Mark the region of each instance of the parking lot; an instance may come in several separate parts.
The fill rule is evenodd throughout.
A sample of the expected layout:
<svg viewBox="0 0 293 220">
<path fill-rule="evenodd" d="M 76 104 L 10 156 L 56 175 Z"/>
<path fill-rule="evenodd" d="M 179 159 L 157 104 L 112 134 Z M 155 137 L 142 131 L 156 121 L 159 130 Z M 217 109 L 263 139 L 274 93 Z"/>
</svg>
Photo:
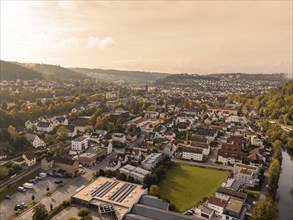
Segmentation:
<svg viewBox="0 0 293 220">
<path fill-rule="evenodd" d="M 64 185 L 65 184 L 72 179 L 49 177 L 48 177 L 44 180 L 40 181 L 35 184 L 34 183 L 33 189 L 26 189 L 26 192 L 17 192 L 12 195 L 12 199 L 7 199 L 3 200 L 0 204 L 0 219 L 7 219 L 7 218 L 15 213 L 14 209 L 15 205 L 19 204 L 23 202 L 27 204 L 33 203 L 32 202 L 32 195 L 36 196 L 34 197 L 36 202 L 40 200 L 44 197 L 46 197 L 47 189 L 48 186 L 49 188 L 49 192 L 54 192 L 59 186 L 60 188 L 62 184 L 56 184 L 55 181 L 62 180 Z"/>
</svg>

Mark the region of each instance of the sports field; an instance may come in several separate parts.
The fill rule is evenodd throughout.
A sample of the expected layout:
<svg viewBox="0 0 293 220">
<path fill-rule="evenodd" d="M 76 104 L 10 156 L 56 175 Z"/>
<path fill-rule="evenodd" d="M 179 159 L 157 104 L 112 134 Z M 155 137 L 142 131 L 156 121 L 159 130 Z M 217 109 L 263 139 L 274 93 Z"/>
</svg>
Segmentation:
<svg viewBox="0 0 293 220">
<path fill-rule="evenodd" d="M 196 202 L 200 201 L 204 197 L 208 197 L 214 193 L 215 191 L 224 181 L 228 177 L 229 173 L 228 171 L 223 171 L 214 169 L 206 168 L 184 164 L 175 164 L 167 171 L 166 176 L 159 184 L 160 190 L 159 192 L 162 198 L 167 198 L 175 204 L 176 208 L 180 213 L 194 206 Z"/>
</svg>

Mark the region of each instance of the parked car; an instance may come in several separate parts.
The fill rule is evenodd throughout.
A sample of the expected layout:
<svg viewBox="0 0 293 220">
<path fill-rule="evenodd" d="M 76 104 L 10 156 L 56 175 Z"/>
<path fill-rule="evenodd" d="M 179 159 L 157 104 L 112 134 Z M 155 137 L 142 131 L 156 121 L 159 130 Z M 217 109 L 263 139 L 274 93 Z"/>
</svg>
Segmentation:
<svg viewBox="0 0 293 220">
<path fill-rule="evenodd" d="M 12 199 L 12 196 L 11 195 L 7 195 L 6 194 L 5 199 L 10 199 L 8 200 Z"/>
<path fill-rule="evenodd" d="M 23 202 L 21 204 L 17 204 L 17 208 L 19 209 L 23 209 L 27 207 L 27 204 Z"/>
<path fill-rule="evenodd" d="M 54 184 L 60 184 L 64 182 L 62 180 L 58 180 L 54 182 L 56 183 Z"/>
</svg>

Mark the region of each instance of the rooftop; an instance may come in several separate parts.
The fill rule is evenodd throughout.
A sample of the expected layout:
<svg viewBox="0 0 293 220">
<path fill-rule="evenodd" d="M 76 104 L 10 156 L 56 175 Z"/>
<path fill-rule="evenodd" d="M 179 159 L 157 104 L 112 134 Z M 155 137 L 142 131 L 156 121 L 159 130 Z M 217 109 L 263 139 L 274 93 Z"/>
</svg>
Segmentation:
<svg viewBox="0 0 293 220">
<path fill-rule="evenodd" d="M 128 209 L 132 207 L 134 203 L 135 203 L 140 199 L 141 195 L 146 193 L 146 190 L 140 185 L 126 182 L 112 179 L 104 177 L 98 177 L 96 180 L 85 187 L 72 196 L 73 199 L 76 199 L 86 203 L 89 203 L 93 205 L 99 205 L 103 203 L 112 203 L 114 206 L 118 216 L 124 216 Z"/>
<path fill-rule="evenodd" d="M 231 198 L 230 198 L 225 208 L 225 210 L 227 210 L 232 211 L 236 213 L 240 213 L 243 205 L 245 203 L 242 201 L 237 199 Z"/>
</svg>

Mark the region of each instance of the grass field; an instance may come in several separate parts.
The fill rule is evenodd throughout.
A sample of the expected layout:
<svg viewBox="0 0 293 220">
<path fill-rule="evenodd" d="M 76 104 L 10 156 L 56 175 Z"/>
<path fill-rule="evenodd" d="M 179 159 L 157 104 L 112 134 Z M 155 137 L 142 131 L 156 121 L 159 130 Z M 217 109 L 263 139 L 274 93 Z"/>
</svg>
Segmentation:
<svg viewBox="0 0 293 220">
<path fill-rule="evenodd" d="M 195 166 L 184 164 L 176 164 L 171 167 L 166 174 L 166 177 L 161 181 L 159 185 L 160 189 L 159 193 L 162 198 L 167 198 L 175 204 L 177 211 L 182 212 L 192 207 L 199 201 L 204 197 L 207 197 L 213 194 L 215 191 L 228 176 L 230 171 L 224 171 L 213 169 L 207 168 L 203 168 Z"/>
</svg>

